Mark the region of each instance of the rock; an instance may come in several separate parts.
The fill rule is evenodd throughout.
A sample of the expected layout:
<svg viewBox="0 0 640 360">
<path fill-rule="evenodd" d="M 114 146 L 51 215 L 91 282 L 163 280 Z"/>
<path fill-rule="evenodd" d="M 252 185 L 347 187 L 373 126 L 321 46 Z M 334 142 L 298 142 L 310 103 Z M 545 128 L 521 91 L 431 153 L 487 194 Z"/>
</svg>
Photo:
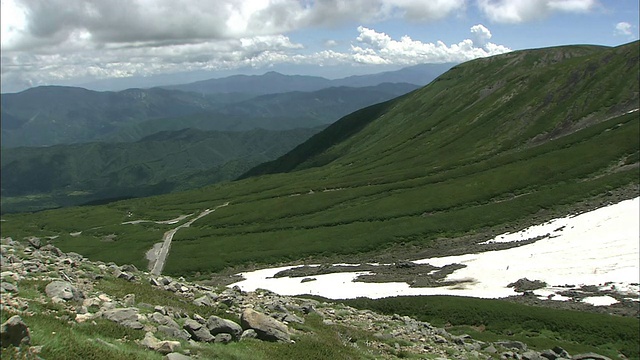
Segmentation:
<svg viewBox="0 0 640 360">
<path fill-rule="evenodd" d="M 134 265 L 130 264 L 126 264 L 121 266 L 122 271 L 127 272 L 139 272 L 139 270 Z"/>
<path fill-rule="evenodd" d="M 611 360 L 611 359 L 605 356 L 594 353 L 584 353 L 582 354 L 578 354 L 573 356 L 572 359 L 575 360 Z"/>
<path fill-rule="evenodd" d="M 314 307 L 314 304 L 310 303 L 306 303 L 301 306 L 301 311 L 306 315 L 313 312 L 317 312 L 316 311 Z"/>
<path fill-rule="evenodd" d="M 34 237 L 29 237 L 27 240 L 30 245 L 36 249 L 40 249 L 42 245 L 41 240 L 40 238 Z"/>
<path fill-rule="evenodd" d="M 519 341 L 497 341 L 499 342 L 494 342 L 495 345 L 498 345 L 508 349 L 516 349 L 522 351 L 526 351 L 527 349 L 527 345 Z"/>
<path fill-rule="evenodd" d="M 0 344 L 2 348 L 7 347 L 10 345 L 17 347 L 25 344 L 25 345 L 30 343 L 30 334 L 29 330 L 27 326 L 23 321 L 20 316 L 14 315 L 1 325 L 0 330 Z"/>
<path fill-rule="evenodd" d="M 238 324 L 230 320 L 221 318 L 216 316 L 210 316 L 206 323 L 206 326 L 212 335 L 216 335 L 221 333 L 225 333 L 232 334 L 233 338 L 238 339 L 242 333 L 242 327 Z"/>
<path fill-rule="evenodd" d="M 144 329 L 144 325 L 138 321 L 136 320 L 126 320 L 118 324 L 120 324 L 120 325 L 131 328 L 135 330 L 140 330 Z"/>
<path fill-rule="evenodd" d="M 2 281 L 0 284 L 0 292 L 5 292 L 16 293 L 18 292 L 18 288 L 17 286 L 13 284 L 8 282 Z"/>
<path fill-rule="evenodd" d="M 230 343 L 233 339 L 232 335 L 227 333 L 220 333 L 215 336 L 214 343 L 220 343 L 225 344 Z"/>
<path fill-rule="evenodd" d="M 164 325 L 161 325 L 157 327 L 158 331 L 163 333 L 172 338 L 185 340 L 189 340 L 190 336 L 190 334 L 186 331 L 177 327 L 168 326 Z"/>
<path fill-rule="evenodd" d="M 194 340 L 202 342 L 210 342 L 214 340 L 214 338 L 205 326 L 192 319 L 187 319 L 184 324 L 183 327 L 191 336 Z"/>
<path fill-rule="evenodd" d="M 144 339 L 140 341 L 140 344 L 150 349 L 163 354 L 168 354 L 174 352 L 181 346 L 180 342 L 176 341 L 161 341 L 154 336 L 152 332 L 146 332 Z"/>
<path fill-rule="evenodd" d="M 318 278 L 308 277 L 306 278 L 304 278 L 299 282 L 304 283 L 314 281 L 318 280 L 316 279 Z"/>
<path fill-rule="evenodd" d="M 53 281 L 46 286 L 45 291 L 47 295 L 51 298 L 57 297 L 65 301 L 70 300 L 80 300 L 84 298 L 81 292 L 78 291 L 71 283 L 64 281 Z"/>
<path fill-rule="evenodd" d="M 138 321 L 138 309 L 134 308 L 117 308 L 113 309 L 107 310 L 103 312 L 103 317 L 109 320 L 113 321 L 117 323 L 121 323 L 125 321 Z"/>
<path fill-rule="evenodd" d="M 251 329 L 248 329 L 243 331 L 240 337 L 240 340 L 250 339 L 254 339 L 257 338 L 257 334 L 255 330 Z"/>
<path fill-rule="evenodd" d="M 118 278 L 124 279 L 128 281 L 132 281 L 136 278 L 134 276 L 128 273 L 120 271 L 120 269 L 116 268 L 113 273 L 114 276 Z"/>
<path fill-rule="evenodd" d="M 65 254 L 61 251 L 61 250 L 54 246 L 50 244 L 46 244 L 39 249 L 42 251 L 48 251 L 55 255 L 59 257 Z"/>
<path fill-rule="evenodd" d="M 564 349 L 562 347 L 556 346 L 550 351 L 552 351 L 559 356 L 557 357 L 564 358 L 570 358 L 570 356 L 568 352 Z"/>
<path fill-rule="evenodd" d="M 542 357 L 540 353 L 530 350 L 525 352 L 521 355 L 523 360 L 544 360 L 547 358 Z"/>
<path fill-rule="evenodd" d="M 497 352 L 497 350 L 494 345 L 490 345 L 483 350 L 486 352 L 492 354 L 496 354 Z"/>
<path fill-rule="evenodd" d="M 257 338 L 266 341 L 275 341 L 290 342 L 290 336 L 287 326 L 280 322 L 266 315 L 248 308 L 243 310 L 241 317 L 241 324 L 243 329 L 254 329 L 257 334 Z"/>
<path fill-rule="evenodd" d="M 295 323 L 304 324 L 304 319 L 301 318 L 293 314 L 286 314 L 282 319 L 283 322 L 290 323 L 294 322 Z"/>
<path fill-rule="evenodd" d="M 208 306 L 210 307 L 214 305 L 214 304 L 208 296 L 204 295 L 194 300 L 193 303 L 198 306 Z"/>
<path fill-rule="evenodd" d="M 130 307 L 135 305 L 135 294 L 128 294 L 124 296 L 123 301 L 123 305 L 127 307 Z"/>
<path fill-rule="evenodd" d="M 433 337 L 435 343 L 440 344 L 447 343 L 448 341 L 447 339 L 442 336 L 438 335 L 435 335 L 434 338 Z"/>
<path fill-rule="evenodd" d="M 507 285 L 507 287 L 513 287 L 516 292 L 522 292 L 539 289 L 548 285 L 544 282 L 539 280 L 530 280 L 526 278 L 521 278 L 515 282 Z"/>
<path fill-rule="evenodd" d="M 199 323 L 204 325 L 205 323 L 206 325 L 207 320 L 203 318 L 203 317 L 198 314 L 194 314 L 193 317 L 193 319 L 197 321 Z"/>
<path fill-rule="evenodd" d="M 180 329 L 180 326 L 170 317 L 157 312 L 155 312 L 149 316 L 150 319 L 155 322 L 161 325 L 164 325 Z"/>
<path fill-rule="evenodd" d="M 191 357 L 178 353 L 170 353 L 163 357 L 163 360 L 188 360 L 192 359 Z"/>
</svg>

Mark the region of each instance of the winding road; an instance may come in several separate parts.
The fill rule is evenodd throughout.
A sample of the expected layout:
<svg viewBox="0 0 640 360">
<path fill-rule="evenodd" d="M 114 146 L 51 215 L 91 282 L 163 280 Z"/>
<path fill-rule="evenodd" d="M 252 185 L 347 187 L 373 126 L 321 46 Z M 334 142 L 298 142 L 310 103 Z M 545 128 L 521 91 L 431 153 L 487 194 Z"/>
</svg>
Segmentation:
<svg viewBox="0 0 640 360">
<path fill-rule="evenodd" d="M 213 209 L 207 209 L 202 212 L 195 218 L 179 226 L 164 233 L 162 240 L 162 245 L 158 252 L 152 267 L 151 268 L 151 273 L 155 275 L 160 275 L 164 267 L 166 260 L 167 255 L 168 255 L 172 240 L 175 234 L 180 228 L 189 227 L 192 223 L 201 218 L 213 212 L 219 208 L 229 205 L 229 202 L 226 203 L 218 206 Z"/>
</svg>

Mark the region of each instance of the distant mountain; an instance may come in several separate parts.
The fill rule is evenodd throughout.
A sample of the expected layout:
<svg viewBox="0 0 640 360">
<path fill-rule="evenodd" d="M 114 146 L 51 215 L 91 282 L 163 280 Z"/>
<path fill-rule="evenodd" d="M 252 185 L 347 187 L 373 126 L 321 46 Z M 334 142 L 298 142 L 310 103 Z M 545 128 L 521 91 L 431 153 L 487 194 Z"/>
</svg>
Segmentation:
<svg viewBox="0 0 640 360">
<path fill-rule="evenodd" d="M 110 141 L 132 141 L 159 131 L 192 128 L 204 130 L 235 131 L 244 131 L 258 128 L 272 130 L 283 130 L 299 128 L 310 128 L 328 124 L 353 111 L 376 103 L 385 101 L 415 90 L 418 86 L 410 84 L 392 84 L 386 83 L 375 86 L 358 88 L 342 87 L 333 87 L 311 92 L 298 92 L 264 95 L 223 106 L 211 112 L 172 118 L 150 120 L 125 127 L 103 139 Z"/>
<path fill-rule="evenodd" d="M 334 80 L 330 80 L 322 77 L 297 75 L 286 75 L 276 72 L 268 72 L 262 75 L 236 75 L 228 77 L 205 80 L 179 85 L 164 86 L 163 88 L 176 90 L 196 92 L 203 94 L 212 94 L 236 92 L 263 95 L 298 91 L 309 92 L 331 87 L 363 87 L 374 86 L 384 83 L 407 83 L 421 86 L 425 85 L 455 65 L 453 62 L 443 64 L 423 64 L 409 67 L 398 70 L 373 74 L 353 76 Z"/>
<path fill-rule="evenodd" d="M 199 81 L 187 84 L 167 86 L 162 88 L 205 94 L 230 93 L 236 92 L 241 93 L 247 93 L 257 95 L 271 94 L 298 91 L 314 91 L 331 86 L 331 81 L 322 77 L 298 75 L 285 75 L 275 72 L 268 72 L 262 75 L 236 75 L 224 78 Z"/>
<path fill-rule="evenodd" d="M 91 201 L 102 201 L 113 198 L 146 196 L 193 188 L 221 181 L 233 179 L 253 166 L 280 156 L 321 129 L 299 129 L 284 131 L 253 130 L 242 132 L 206 132 L 190 129 L 171 132 L 160 132 L 136 142 L 124 143 L 90 143 L 47 147 L 15 148 L 3 149 L 1 155 L 2 212 L 20 211 L 79 204 Z"/>
<path fill-rule="evenodd" d="M 384 83 L 408 83 L 423 86 L 428 84 L 439 76 L 447 71 L 457 63 L 445 63 L 443 64 L 421 64 L 394 71 L 381 72 L 376 74 L 351 76 L 341 79 L 332 80 L 332 86 L 348 86 L 352 87 L 373 86 Z"/>
<path fill-rule="evenodd" d="M 343 116 L 364 107 L 400 96 L 419 88 L 419 86 L 406 83 L 385 83 L 374 86 L 362 87 L 331 87 L 312 92 L 295 92 L 265 95 L 221 107 L 218 112 L 229 115 L 259 117 L 300 117 L 317 119 L 323 123 L 331 123 Z"/>
<path fill-rule="evenodd" d="M 152 89 L 131 89 L 118 92 L 98 92 L 72 87 L 45 86 L 34 88 L 18 93 L 0 95 L 0 106 L 2 110 L 2 147 L 55 145 L 53 144 L 86 142 L 99 139 L 123 126 L 151 119 L 180 116 L 212 110 L 230 101 L 239 101 L 249 96 L 238 94 L 224 94 L 205 96 L 158 88 Z"/>
</svg>

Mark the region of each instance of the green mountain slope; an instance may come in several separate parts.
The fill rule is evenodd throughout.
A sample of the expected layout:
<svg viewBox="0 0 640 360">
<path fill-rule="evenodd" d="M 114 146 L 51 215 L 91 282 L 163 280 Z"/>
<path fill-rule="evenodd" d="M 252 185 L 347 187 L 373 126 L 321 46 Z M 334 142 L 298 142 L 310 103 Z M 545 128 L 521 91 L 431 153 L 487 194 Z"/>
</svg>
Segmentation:
<svg viewBox="0 0 640 360">
<path fill-rule="evenodd" d="M 608 201 L 616 197 L 638 196 L 640 133 L 638 117 L 638 42 L 615 48 L 576 46 L 515 52 L 458 65 L 427 86 L 395 100 L 360 110 L 338 121 L 274 163 L 249 173 L 264 175 L 187 192 L 120 202 L 93 208 L 69 209 L 3 218 L 3 236 L 60 235 L 53 242 L 66 251 L 76 251 L 91 258 L 145 266 L 144 254 L 160 237 L 162 225 L 145 228 L 118 224 L 130 218 L 164 220 L 230 203 L 176 233 L 165 270 L 169 274 L 190 275 L 221 270 L 227 267 L 339 256 L 348 259 L 373 259 L 390 252 L 406 258 L 460 251 L 464 237 L 512 229 L 527 223 Z M 101 242 L 102 237 L 114 233 L 119 241 Z M 83 230 L 81 236 L 73 237 L 67 234 Z"/>
<path fill-rule="evenodd" d="M 315 129 L 299 129 L 279 132 L 275 131 L 257 130 L 242 132 L 206 132 L 190 129 L 173 132 L 160 132 L 133 143 L 92 143 L 69 145 L 61 145 L 45 148 L 11 148 L 2 150 L 2 212 L 11 212 L 81 204 L 86 202 L 125 197 L 147 196 L 198 187 L 225 180 L 231 180 L 250 167 L 283 154 L 319 130 Z"/>
</svg>

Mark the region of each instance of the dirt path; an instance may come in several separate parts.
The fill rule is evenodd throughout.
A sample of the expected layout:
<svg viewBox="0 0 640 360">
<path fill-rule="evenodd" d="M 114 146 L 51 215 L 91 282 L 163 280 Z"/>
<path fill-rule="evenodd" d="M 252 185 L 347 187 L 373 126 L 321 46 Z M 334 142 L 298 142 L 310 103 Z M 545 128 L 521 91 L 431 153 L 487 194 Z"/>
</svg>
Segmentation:
<svg viewBox="0 0 640 360">
<path fill-rule="evenodd" d="M 181 228 L 188 227 L 197 220 L 213 212 L 221 207 L 227 206 L 229 202 L 218 206 L 213 209 L 207 209 L 202 212 L 195 218 L 179 226 L 164 233 L 162 240 L 161 246 L 158 250 L 157 244 L 147 253 L 147 257 L 150 261 L 150 272 L 155 275 L 160 275 L 165 264 L 172 240 L 176 232 Z"/>
</svg>

